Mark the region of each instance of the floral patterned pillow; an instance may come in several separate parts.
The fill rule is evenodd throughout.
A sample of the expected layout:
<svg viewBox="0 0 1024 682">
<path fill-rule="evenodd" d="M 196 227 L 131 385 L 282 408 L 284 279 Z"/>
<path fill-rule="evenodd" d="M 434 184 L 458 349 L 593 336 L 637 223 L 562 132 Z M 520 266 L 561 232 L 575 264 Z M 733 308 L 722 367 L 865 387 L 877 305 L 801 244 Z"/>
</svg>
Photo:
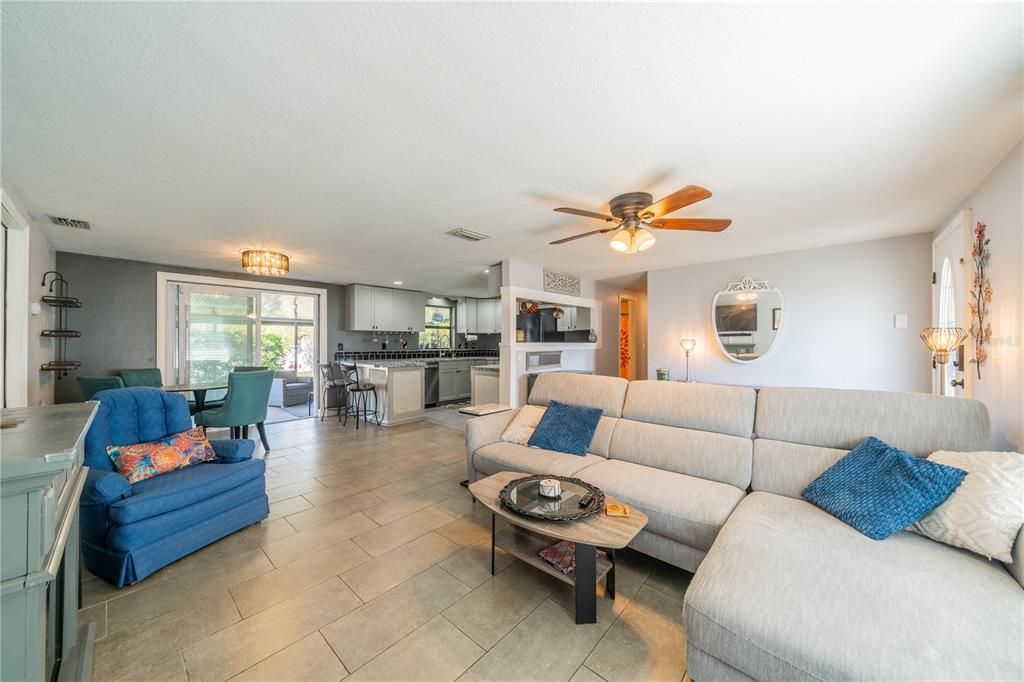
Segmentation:
<svg viewBox="0 0 1024 682">
<path fill-rule="evenodd" d="M 119 473 L 125 476 L 131 484 L 165 473 L 215 459 L 216 455 L 205 435 L 203 427 L 199 426 L 184 432 L 172 435 L 155 442 L 126 445 L 113 445 L 107 447 L 107 452 Z"/>
</svg>

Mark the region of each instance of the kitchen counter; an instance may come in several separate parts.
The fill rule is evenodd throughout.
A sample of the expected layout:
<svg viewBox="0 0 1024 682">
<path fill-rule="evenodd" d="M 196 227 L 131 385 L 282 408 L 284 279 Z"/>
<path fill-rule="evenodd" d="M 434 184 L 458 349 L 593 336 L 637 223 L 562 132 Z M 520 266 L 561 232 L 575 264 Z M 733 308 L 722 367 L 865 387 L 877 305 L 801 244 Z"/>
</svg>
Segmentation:
<svg viewBox="0 0 1024 682">
<path fill-rule="evenodd" d="M 471 405 L 478 405 L 498 402 L 499 388 L 499 366 L 495 364 L 487 364 L 485 365 L 474 365 L 471 369 Z"/>
<path fill-rule="evenodd" d="M 500 366 L 497 364 L 489 364 L 485 365 L 475 365 L 470 369 L 475 372 L 484 372 L 498 374 Z"/>
<path fill-rule="evenodd" d="M 424 415 L 424 375 L 426 363 L 422 361 L 365 361 L 356 363 L 361 381 L 374 384 L 377 392 L 377 414 L 380 418 L 382 427 L 422 420 Z"/>
</svg>

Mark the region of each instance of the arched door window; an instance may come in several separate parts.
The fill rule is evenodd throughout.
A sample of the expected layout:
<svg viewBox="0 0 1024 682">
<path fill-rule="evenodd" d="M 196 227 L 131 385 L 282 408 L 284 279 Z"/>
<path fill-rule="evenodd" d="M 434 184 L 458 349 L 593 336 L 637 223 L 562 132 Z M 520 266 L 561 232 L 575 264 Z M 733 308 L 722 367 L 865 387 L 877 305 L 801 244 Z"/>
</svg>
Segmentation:
<svg viewBox="0 0 1024 682">
<path fill-rule="evenodd" d="M 956 302 L 951 261 L 948 257 L 943 260 L 939 292 L 939 327 L 956 327 Z M 954 396 L 955 389 L 948 380 L 942 388 L 942 393 L 947 396 Z"/>
</svg>

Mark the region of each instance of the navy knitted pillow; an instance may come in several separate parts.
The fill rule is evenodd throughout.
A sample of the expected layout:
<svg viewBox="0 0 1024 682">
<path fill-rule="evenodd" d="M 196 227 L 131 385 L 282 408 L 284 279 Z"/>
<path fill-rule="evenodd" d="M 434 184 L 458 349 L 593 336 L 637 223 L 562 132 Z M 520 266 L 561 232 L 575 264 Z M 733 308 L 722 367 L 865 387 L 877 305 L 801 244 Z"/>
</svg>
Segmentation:
<svg viewBox="0 0 1024 682">
<path fill-rule="evenodd" d="M 947 499 L 968 473 L 963 470 L 913 456 L 871 436 L 861 443 L 806 487 L 801 494 L 809 501 L 872 539 L 882 540 L 920 520 Z"/>
<path fill-rule="evenodd" d="M 570 405 L 551 400 L 541 420 L 528 441 L 529 446 L 547 449 L 580 456 L 586 455 L 586 453 L 602 414 L 602 409 Z"/>
</svg>

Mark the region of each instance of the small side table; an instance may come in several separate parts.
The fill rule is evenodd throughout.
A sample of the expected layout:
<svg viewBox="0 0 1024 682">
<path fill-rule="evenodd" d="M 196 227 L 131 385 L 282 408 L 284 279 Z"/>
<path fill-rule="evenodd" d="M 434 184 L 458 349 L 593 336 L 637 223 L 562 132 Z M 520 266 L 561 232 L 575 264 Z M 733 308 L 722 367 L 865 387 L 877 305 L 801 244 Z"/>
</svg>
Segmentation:
<svg viewBox="0 0 1024 682">
<path fill-rule="evenodd" d="M 488 403 L 486 404 L 475 405 L 464 407 L 459 409 L 459 413 L 475 416 L 483 416 L 508 411 L 512 409 L 510 406 L 496 403 Z"/>
<path fill-rule="evenodd" d="M 464 407 L 459 409 L 459 413 L 477 417 L 508 411 L 512 409 L 510 406 L 496 403 L 483 404 Z M 469 480 L 467 479 L 459 482 L 461 486 L 469 488 Z"/>
</svg>

